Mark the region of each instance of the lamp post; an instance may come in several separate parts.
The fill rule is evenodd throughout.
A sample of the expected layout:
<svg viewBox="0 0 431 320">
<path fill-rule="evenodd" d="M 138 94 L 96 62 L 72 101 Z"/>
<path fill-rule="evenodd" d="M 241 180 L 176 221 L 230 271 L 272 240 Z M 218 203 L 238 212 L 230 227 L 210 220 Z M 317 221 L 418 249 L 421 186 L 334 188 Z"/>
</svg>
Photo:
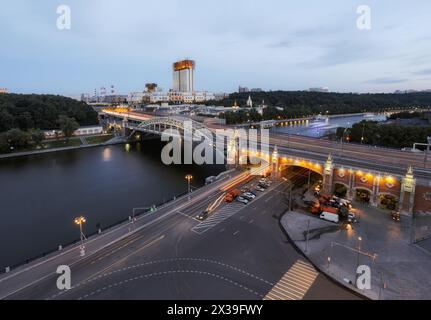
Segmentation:
<svg viewBox="0 0 431 320">
<path fill-rule="evenodd" d="M 190 202 L 191 198 L 190 200 L 191 186 L 191 181 L 193 178 L 193 176 L 191 175 L 186 175 L 185 179 L 187 180 L 188 184 L 188 199 Z"/>
<path fill-rule="evenodd" d="M 341 152 L 340 157 L 344 156 L 343 155 L 343 147 L 344 137 L 346 133 L 349 128 L 345 128 L 342 135 L 341 140 Z"/>
<path fill-rule="evenodd" d="M 358 276 L 358 274 L 356 272 L 360 264 L 361 245 L 362 237 L 358 237 L 358 247 L 357 264 L 357 269 L 355 271 L 356 276 L 355 281 L 355 287 L 357 282 Z"/>
<path fill-rule="evenodd" d="M 80 231 L 80 239 L 81 243 L 80 250 L 80 255 L 83 256 L 85 255 L 85 249 L 84 242 L 85 236 L 83 232 L 83 225 L 86 221 L 85 217 L 81 216 L 76 218 L 75 217 L 74 221 L 76 225 L 79 225 Z"/>
<path fill-rule="evenodd" d="M 364 140 L 365 127 L 365 123 L 364 122 L 363 126 L 361 138 L 361 144 L 363 144 Z"/>
</svg>

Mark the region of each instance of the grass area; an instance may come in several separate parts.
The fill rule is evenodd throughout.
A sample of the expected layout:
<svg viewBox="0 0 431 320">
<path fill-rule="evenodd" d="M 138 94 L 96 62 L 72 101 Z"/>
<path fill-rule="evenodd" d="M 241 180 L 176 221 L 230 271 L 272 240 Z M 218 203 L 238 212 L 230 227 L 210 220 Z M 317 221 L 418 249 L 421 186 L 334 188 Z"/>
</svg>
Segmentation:
<svg viewBox="0 0 431 320">
<path fill-rule="evenodd" d="M 46 141 L 42 143 L 42 149 L 46 149 L 57 148 L 67 147 L 80 146 L 81 144 L 81 140 L 78 138 L 72 138 L 68 140 L 70 141 L 62 140 L 58 140 Z"/>
<path fill-rule="evenodd" d="M 104 143 L 108 141 L 114 137 L 114 135 L 110 134 L 106 135 L 93 136 L 87 137 L 85 138 L 89 145 L 90 144 L 99 144 Z"/>
</svg>

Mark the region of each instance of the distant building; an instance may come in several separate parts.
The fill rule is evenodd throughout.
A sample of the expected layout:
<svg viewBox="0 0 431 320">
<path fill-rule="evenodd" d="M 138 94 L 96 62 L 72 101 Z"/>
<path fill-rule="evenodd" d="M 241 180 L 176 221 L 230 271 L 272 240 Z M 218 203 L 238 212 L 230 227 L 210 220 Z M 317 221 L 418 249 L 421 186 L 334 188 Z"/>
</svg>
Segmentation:
<svg viewBox="0 0 431 320">
<path fill-rule="evenodd" d="M 0 88 L 0 94 L 4 94 L 8 93 L 8 89 L 6 88 Z"/>
<path fill-rule="evenodd" d="M 243 87 L 239 86 L 238 92 L 241 93 L 246 93 L 251 91 L 246 87 Z"/>
<path fill-rule="evenodd" d="M 221 92 L 217 93 L 215 93 L 214 96 L 214 100 L 219 101 L 229 97 L 229 94 Z"/>
<path fill-rule="evenodd" d="M 76 136 L 96 135 L 104 133 L 103 132 L 103 127 L 98 125 L 94 126 L 84 126 L 79 128 L 75 131 L 73 135 Z M 63 131 L 59 130 L 49 130 L 43 132 L 44 134 L 45 139 L 49 139 L 60 138 L 64 137 Z"/>
<path fill-rule="evenodd" d="M 195 92 L 195 61 L 191 60 L 184 60 L 173 63 L 173 91 L 178 92 Z"/>
<path fill-rule="evenodd" d="M 259 88 L 253 88 L 249 91 L 257 93 L 259 92 L 263 92 L 263 89 Z"/>
<path fill-rule="evenodd" d="M 248 106 L 246 107 L 252 108 L 253 106 L 253 102 L 251 98 L 251 96 L 249 96 L 246 104 Z"/>
<path fill-rule="evenodd" d="M 145 87 L 146 87 L 147 92 L 152 93 L 150 92 L 155 92 L 157 90 L 158 86 L 156 83 L 146 83 Z"/>
</svg>

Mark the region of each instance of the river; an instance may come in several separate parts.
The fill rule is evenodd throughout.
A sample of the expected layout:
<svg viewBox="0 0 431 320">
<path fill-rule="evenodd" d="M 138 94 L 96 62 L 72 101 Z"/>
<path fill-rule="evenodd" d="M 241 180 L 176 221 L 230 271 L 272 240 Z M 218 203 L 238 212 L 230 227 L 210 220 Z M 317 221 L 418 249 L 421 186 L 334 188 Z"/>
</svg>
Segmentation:
<svg viewBox="0 0 431 320">
<path fill-rule="evenodd" d="M 335 132 L 338 127 L 352 127 L 352 125 L 359 122 L 363 120 L 371 121 L 386 121 L 386 115 L 376 114 L 357 114 L 359 115 L 339 116 L 335 117 L 331 117 L 317 121 L 309 121 L 308 124 L 302 125 L 282 126 L 278 126 L 271 128 L 272 132 L 277 133 L 286 133 L 296 135 L 300 135 L 319 138 Z"/>
<path fill-rule="evenodd" d="M 225 170 L 224 166 L 218 165 L 207 166 L 185 165 L 166 166 L 160 161 L 161 142 L 157 140 L 130 145 L 119 145 L 82 149 L 16 158 L 0 160 L 0 269 L 18 263 L 42 253 L 56 248 L 61 244 L 69 243 L 79 238 L 79 228 L 72 222 L 76 216 L 84 215 L 87 221 L 84 227 L 84 233 L 96 233 L 98 222 L 103 228 L 129 217 L 133 208 L 146 207 L 161 203 L 187 191 L 186 174 L 193 174 L 192 186 L 198 187 L 203 185 L 206 177 L 217 174 Z"/>
</svg>

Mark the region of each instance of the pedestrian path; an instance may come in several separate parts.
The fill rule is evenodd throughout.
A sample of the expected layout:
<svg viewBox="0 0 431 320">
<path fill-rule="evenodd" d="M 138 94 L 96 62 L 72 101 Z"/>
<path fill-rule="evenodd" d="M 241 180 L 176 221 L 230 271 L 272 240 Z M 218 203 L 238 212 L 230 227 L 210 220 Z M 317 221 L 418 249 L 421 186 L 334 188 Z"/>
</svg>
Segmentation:
<svg viewBox="0 0 431 320">
<path fill-rule="evenodd" d="M 314 283 L 318 275 L 318 273 L 312 265 L 301 260 L 298 260 L 270 291 L 264 298 L 264 300 L 302 300 L 305 295 Z"/>
<path fill-rule="evenodd" d="M 241 203 L 237 202 L 233 202 L 220 208 L 212 215 L 204 221 L 197 225 L 190 230 L 198 234 L 202 234 L 235 214 L 242 209 L 245 205 Z"/>
</svg>

